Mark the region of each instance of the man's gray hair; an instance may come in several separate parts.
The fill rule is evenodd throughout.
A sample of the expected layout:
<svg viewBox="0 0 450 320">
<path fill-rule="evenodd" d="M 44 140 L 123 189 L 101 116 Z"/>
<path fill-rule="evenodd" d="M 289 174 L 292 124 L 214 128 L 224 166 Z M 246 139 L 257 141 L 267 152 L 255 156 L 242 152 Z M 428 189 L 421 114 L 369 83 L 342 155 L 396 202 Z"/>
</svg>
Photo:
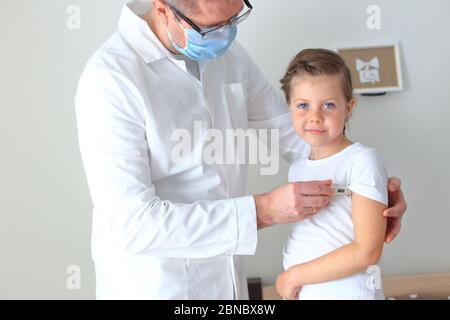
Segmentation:
<svg viewBox="0 0 450 320">
<path fill-rule="evenodd" d="M 198 11 L 198 3 L 202 0 L 164 0 L 166 3 L 176 8 L 182 12 L 183 14 L 188 15 L 195 13 Z M 206 0 L 209 1 L 225 1 L 223 0 Z M 227 2 L 231 2 L 236 0 L 227 0 Z"/>
<path fill-rule="evenodd" d="M 195 12 L 196 12 L 199 0 L 165 0 L 166 3 L 176 8 L 182 12 L 184 14 L 189 15 Z"/>
</svg>

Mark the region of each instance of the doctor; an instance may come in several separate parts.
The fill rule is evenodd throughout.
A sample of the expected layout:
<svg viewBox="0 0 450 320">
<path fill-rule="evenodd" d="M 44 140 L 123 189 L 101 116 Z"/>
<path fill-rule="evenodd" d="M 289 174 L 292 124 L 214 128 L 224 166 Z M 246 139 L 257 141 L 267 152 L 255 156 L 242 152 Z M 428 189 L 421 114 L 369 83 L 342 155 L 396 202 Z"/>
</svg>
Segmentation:
<svg viewBox="0 0 450 320">
<path fill-rule="evenodd" d="M 235 41 L 237 26 L 250 15 L 253 6 L 246 0 L 148 0 L 140 3 L 129 3 L 123 7 L 118 30 L 90 59 L 80 79 L 76 97 L 76 110 L 80 149 L 93 204 L 92 251 L 96 271 L 97 299 L 248 299 L 247 286 L 240 255 L 254 255 L 257 242 L 257 229 L 277 224 L 299 221 L 315 213 L 328 203 L 333 191 L 328 182 L 309 182 L 284 185 L 266 194 L 246 197 L 247 165 L 205 164 L 200 157 L 207 142 L 204 138 L 193 142 L 191 157 L 184 162 L 174 162 L 170 155 L 177 142 L 172 139 L 173 132 L 183 128 L 194 135 L 194 122 L 202 122 L 204 130 L 214 128 L 218 130 L 259 128 L 280 130 L 280 155 L 289 161 L 307 153 L 305 145 L 292 131 L 288 110 L 283 99 L 272 87 L 240 44 Z M 390 242 L 399 231 L 401 218 L 406 208 L 398 179 L 391 179 L 390 208 L 384 213 L 391 218 L 385 241 Z"/>
</svg>

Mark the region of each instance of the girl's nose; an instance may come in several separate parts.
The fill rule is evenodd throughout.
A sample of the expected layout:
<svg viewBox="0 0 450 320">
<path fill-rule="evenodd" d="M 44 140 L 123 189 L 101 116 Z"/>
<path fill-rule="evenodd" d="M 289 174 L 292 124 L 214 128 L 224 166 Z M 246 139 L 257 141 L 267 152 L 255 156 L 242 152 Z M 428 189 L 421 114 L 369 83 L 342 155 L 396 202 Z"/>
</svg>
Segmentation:
<svg viewBox="0 0 450 320">
<path fill-rule="evenodd" d="M 322 114 L 321 110 L 316 110 L 318 109 L 314 108 L 311 111 L 309 121 L 310 122 L 319 122 L 323 120 Z"/>
</svg>

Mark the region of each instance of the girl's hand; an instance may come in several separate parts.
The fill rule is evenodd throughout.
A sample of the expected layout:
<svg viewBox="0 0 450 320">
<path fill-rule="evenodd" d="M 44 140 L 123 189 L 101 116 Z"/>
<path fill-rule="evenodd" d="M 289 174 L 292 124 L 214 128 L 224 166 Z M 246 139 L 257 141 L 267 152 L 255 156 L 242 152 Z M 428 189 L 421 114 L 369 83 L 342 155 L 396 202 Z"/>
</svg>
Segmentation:
<svg viewBox="0 0 450 320">
<path fill-rule="evenodd" d="M 291 276 L 291 272 L 288 270 L 283 272 L 277 277 L 276 284 L 276 289 L 279 295 L 285 300 L 298 300 L 300 291 L 302 286 L 295 283 L 293 278 Z"/>
</svg>

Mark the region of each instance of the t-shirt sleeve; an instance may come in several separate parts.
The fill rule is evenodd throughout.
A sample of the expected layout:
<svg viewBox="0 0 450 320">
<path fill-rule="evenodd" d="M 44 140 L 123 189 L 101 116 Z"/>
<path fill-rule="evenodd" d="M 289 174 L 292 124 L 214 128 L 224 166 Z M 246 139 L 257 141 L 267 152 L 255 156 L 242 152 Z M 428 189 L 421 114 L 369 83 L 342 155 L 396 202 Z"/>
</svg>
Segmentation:
<svg viewBox="0 0 450 320">
<path fill-rule="evenodd" d="M 354 192 L 360 195 L 382 203 L 388 206 L 388 191 L 387 187 L 388 177 L 385 167 L 375 149 L 368 149 L 361 152 L 356 158 L 351 169 L 350 180 L 350 184 L 349 188 Z"/>
</svg>

